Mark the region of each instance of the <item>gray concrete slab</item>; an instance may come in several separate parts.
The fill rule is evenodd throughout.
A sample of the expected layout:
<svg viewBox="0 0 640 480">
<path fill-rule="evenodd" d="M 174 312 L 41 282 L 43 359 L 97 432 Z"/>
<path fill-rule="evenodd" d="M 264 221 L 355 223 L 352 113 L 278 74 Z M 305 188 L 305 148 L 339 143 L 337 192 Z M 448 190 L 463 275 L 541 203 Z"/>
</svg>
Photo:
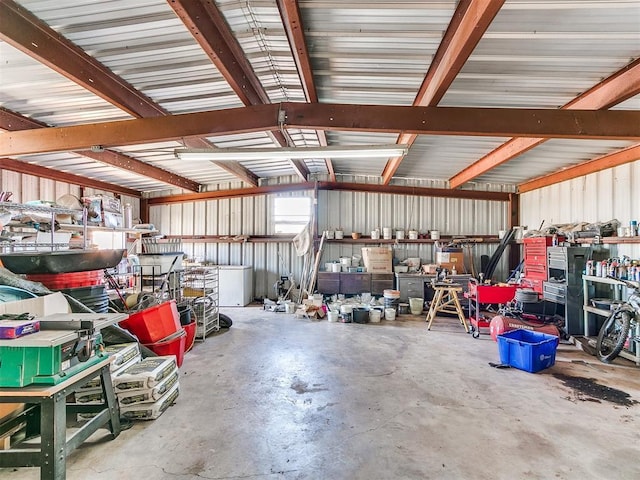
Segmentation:
<svg viewBox="0 0 640 480">
<path fill-rule="evenodd" d="M 154 421 L 138 423 L 111 442 L 96 436 L 69 457 L 67 478 L 73 480 L 141 479 L 449 479 L 640 479 L 640 404 L 640 370 L 627 361 L 607 366 L 571 345 L 559 345 L 555 366 L 534 374 L 515 369 L 493 369 L 488 362 L 499 362 L 498 346 L 487 334 L 473 340 L 454 319 L 437 318 L 429 332 L 421 317 L 401 316 L 396 321 L 365 325 L 333 323 L 296 318 L 291 314 L 267 312 L 257 308 L 223 309 L 235 322 L 230 330 L 209 337 L 186 355 L 181 371 L 181 393 L 175 405 Z M 37 469 L 0 470 L 2 479 L 39 479 Z M 593 382 L 630 394 L 626 406 L 622 395 L 601 399 Z M 592 389 L 584 393 L 570 385 L 576 383 Z"/>
</svg>

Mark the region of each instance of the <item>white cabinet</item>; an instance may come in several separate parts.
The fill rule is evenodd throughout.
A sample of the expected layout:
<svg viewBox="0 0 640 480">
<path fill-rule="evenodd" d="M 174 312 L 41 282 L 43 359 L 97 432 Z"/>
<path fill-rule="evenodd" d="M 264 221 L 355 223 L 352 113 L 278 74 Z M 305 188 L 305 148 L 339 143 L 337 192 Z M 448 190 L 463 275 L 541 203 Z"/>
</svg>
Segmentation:
<svg viewBox="0 0 640 480">
<path fill-rule="evenodd" d="M 245 306 L 252 302 L 253 296 L 253 271 L 251 266 L 231 266 L 219 265 L 219 303 L 221 307 L 236 306 Z"/>
</svg>

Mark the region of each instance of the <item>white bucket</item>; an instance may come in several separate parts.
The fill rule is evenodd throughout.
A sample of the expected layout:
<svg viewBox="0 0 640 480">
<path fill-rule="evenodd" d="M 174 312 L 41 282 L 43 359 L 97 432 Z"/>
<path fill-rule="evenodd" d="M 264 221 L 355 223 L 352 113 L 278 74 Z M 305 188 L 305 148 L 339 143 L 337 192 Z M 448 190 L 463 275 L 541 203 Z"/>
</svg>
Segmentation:
<svg viewBox="0 0 640 480">
<path fill-rule="evenodd" d="M 336 239 L 343 239 L 344 237 L 344 232 L 341 230 L 336 230 L 334 233 L 335 240 Z"/>
<path fill-rule="evenodd" d="M 325 231 L 325 239 L 334 239 L 334 231 L 332 230 L 329 230 Z"/>
<path fill-rule="evenodd" d="M 414 230 L 410 230 L 408 233 L 408 238 L 411 240 L 417 240 L 419 235 L 419 232 Z"/>
<path fill-rule="evenodd" d="M 376 230 L 371 231 L 371 239 L 375 240 L 380 238 L 380 231 L 376 229 Z"/>
<path fill-rule="evenodd" d="M 343 266 L 349 267 L 352 265 L 352 261 L 351 257 L 342 257 L 341 256 L 340 261 Z"/>
<path fill-rule="evenodd" d="M 422 298 L 409 298 L 409 302 L 411 314 L 414 315 L 421 315 L 423 310 L 424 302 Z"/>
<path fill-rule="evenodd" d="M 384 227 L 383 230 L 383 238 L 386 239 L 391 239 L 392 237 L 392 229 L 388 227 Z"/>
<path fill-rule="evenodd" d="M 290 314 L 295 313 L 295 309 L 296 307 L 295 303 L 291 302 L 286 302 L 285 305 L 285 312 Z"/>
<path fill-rule="evenodd" d="M 339 313 L 334 311 L 329 311 L 328 313 L 327 311 L 327 316 L 328 322 L 332 322 L 330 323 L 336 322 L 338 321 Z"/>
<path fill-rule="evenodd" d="M 382 313 L 380 310 L 376 309 L 372 309 L 369 313 L 369 319 L 371 323 L 379 323 L 381 320 Z"/>
<path fill-rule="evenodd" d="M 430 238 L 433 240 L 439 240 L 440 238 L 440 232 L 436 230 L 432 230 L 430 233 Z"/>
<path fill-rule="evenodd" d="M 396 312 L 397 311 L 393 308 L 386 308 L 385 311 L 385 320 L 389 320 L 390 321 L 395 320 Z"/>
<path fill-rule="evenodd" d="M 343 266 L 339 263 L 332 263 L 331 266 L 331 271 L 335 273 L 340 272 L 341 272 L 341 267 Z"/>
<path fill-rule="evenodd" d="M 405 234 L 404 230 L 397 230 L 396 233 L 396 239 L 401 240 L 403 240 L 405 235 Z"/>
</svg>

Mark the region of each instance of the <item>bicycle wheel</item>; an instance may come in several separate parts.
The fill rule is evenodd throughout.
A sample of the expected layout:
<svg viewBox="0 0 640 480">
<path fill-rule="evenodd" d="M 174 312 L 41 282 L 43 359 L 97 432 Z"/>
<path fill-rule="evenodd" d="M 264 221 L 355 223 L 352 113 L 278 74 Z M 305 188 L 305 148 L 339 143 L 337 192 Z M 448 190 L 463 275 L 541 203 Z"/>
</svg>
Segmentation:
<svg viewBox="0 0 640 480">
<path fill-rule="evenodd" d="M 625 311 L 616 311 L 610 315 L 600 329 L 597 340 L 596 349 L 597 356 L 603 363 L 609 363 L 615 359 L 622 350 L 630 329 L 631 317 L 630 313 Z"/>
</svg>

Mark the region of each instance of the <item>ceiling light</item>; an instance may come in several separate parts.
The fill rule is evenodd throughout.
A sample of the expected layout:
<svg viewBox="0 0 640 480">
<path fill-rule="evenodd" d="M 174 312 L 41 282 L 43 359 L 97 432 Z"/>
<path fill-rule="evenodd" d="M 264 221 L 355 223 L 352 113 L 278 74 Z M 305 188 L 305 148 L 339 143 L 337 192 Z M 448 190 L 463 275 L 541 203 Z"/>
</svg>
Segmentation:
<svg viewBox="0 0 640 480">
<path fill-rule="evenodd" d="M 185 160 L 231 161 L 252 160 L 271 160 L 333 158 L 371 158 L 380 157 L 385 158 L 403 156 L 408 153 L 408 145 L 400 144 L 386 145 L 340 146 L 285 148 L 226 148 L 204 149 L 178 149 L 174 151 L 176 157 Z"/>
</svg>

